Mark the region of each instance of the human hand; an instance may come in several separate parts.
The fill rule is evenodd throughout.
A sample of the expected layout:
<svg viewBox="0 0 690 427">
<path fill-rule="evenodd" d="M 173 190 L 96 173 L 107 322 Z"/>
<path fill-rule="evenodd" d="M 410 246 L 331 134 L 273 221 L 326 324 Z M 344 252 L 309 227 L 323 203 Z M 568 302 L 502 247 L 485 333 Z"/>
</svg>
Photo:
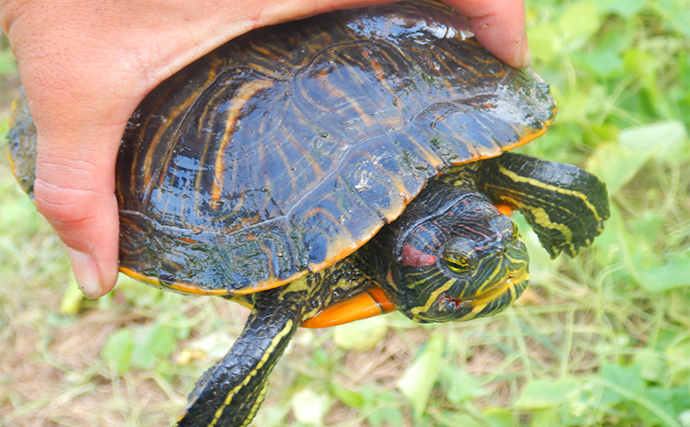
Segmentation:
<svg viewBox="0 0 690 427">
<path fill-rule="evenodd" d="M 45 216 L 67 247 L 75 276 L 82 291 L 88 298 L 96 298 L 110 291 L 117 280 L 118 236 L 118 216 L 114 190 L 114 171 L 119 141 L 129 118 L 138 104 L 151 89 L 184 66 L 228 40 L 255 28 L 338 9 L 385 2 L 381 0 L 278 0 L 262 2 L 243 0 L 214 1 L 210 0 L 103 1 L 65 0 L 3 0 L 0 4 L 1 24 L 19 64 L 22 80 L 38 134 L 38 148 L 34 194 L 37 209 Z M 444 0 L 471 20 L 471 28 L 480 42 L 498 57 L 516 67 L 528 66 L 529 54 L 524 28 L 524 6 L 522 0 Z"/>
</svg>

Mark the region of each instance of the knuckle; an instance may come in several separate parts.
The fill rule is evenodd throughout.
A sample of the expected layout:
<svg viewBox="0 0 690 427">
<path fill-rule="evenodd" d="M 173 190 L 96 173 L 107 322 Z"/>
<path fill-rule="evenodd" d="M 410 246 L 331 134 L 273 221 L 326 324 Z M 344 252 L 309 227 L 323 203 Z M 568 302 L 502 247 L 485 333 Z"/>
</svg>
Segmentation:
<svg viewBox="0 0 690 427">
<path fill-rule="evenodd" d="M 39 155 L 37 159 L 37 175 L 49 177 L 46 182 L 53 182 L 53 176 L 57 181 L 62 177 L 87 177 L 96 175 L 102 173 L 102 167 L 96 159 L 100 153 L 88 147 L 66 147 L 62 146 L 50 147 L 45 144 L 39 146 Z M 79 180 L 69 183 L 73 186 L 79 183 Z M 80 184 L 77 188 L 82 188 Z"/>
<path fill-rule="evenodd" d="M 37 179 L 34 185 L 34 195 L 37 210 L 43 215 L 57 228 L 71 228 L 87 222 L 94 217 L 93 202 L 95 195 L 95 191 L 87 189 L 71 187 L 61 187 L 47 182 L 43 180 Z"/>
</svg>

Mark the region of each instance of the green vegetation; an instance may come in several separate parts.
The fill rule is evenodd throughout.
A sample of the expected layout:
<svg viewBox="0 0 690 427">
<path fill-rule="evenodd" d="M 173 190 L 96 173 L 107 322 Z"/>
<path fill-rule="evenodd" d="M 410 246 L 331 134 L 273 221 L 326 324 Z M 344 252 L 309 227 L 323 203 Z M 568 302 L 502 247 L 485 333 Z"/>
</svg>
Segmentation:
<svg viewBox="0 0 690 427">
<path fill-rule="evenodd" d="M 690 5 L 687 0 L 528 0 L 527 15 L 534 69 L 550 83 L 561 110 L 550 133 L 521 150 L 540 157 L 583 165 L 608 182 L 613 214 L 593 248 L 576 259 L 550 260 L 527 227 L 521 227 L 532 255 L 531 286 L 515 307 L 494 318 L 459 324 L 418 326 L 396 314 L 322 331 L 301 330 L 275 371 L 268 396 L 254 426 L 441 426 L 488 427 L 601 426 L 690 427 L 690 120 Z M 176 419 L 197 377 L 227 350 L 243 325 L 245 310 L 216 298 L 195 298 L 160 292 L 123 277 L 114 293 L 95 302 L 82 299 L 70 277 L 68 261 L 61 244 L 12 179 L 6 158 L 0 156 L 0 425 L 46 425 L 139 426 L 168 425 Z M 17 71 L 6 45 L 0 51 L 1 102 L 0 133 L 6 133 L 9 85 Z"/>
</svg>

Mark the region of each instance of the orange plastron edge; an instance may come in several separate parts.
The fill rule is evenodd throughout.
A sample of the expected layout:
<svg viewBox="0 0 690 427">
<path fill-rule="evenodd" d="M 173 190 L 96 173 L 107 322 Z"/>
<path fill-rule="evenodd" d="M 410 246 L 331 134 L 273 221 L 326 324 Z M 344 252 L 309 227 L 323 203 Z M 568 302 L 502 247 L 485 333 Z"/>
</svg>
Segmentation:
<svg viewBox="0 0 690 427">
<path fill-rule="evenodd" d="M 495 207 L 503 214 L 507 216 L 510 216 L 513 210 L 513 208 L 508 205 L 504 204 L 495 204 Z"/>
<path fill-rule="evenodd" d="M 330 306 L 321 311 L 314 317 L 303 323 L 301 327 L 312 328 L 322 328 L 334 326 L 372 317 L 390 312 L 396 310 L 393 305 L 384 294 L 380 287 L 374 286 L 359 294 L 353 297 Z"/>
</svg>

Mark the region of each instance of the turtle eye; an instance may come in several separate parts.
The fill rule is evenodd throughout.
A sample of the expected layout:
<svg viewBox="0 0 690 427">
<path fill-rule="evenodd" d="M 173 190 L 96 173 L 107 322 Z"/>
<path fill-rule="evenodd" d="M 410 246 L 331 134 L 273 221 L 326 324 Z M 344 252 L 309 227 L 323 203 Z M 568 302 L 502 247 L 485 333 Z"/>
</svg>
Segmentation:
<svg viewBox="0 0 690 427">
<path fill-rule="evenodd" d="M 465 273 L 470 269 L 470 265 L 467 259 L 457 254 L 452 253 L 445 255 L 444 259 L 446 266 L 453 272 L 457 274 L 461 274 Z"/>
</svg>

